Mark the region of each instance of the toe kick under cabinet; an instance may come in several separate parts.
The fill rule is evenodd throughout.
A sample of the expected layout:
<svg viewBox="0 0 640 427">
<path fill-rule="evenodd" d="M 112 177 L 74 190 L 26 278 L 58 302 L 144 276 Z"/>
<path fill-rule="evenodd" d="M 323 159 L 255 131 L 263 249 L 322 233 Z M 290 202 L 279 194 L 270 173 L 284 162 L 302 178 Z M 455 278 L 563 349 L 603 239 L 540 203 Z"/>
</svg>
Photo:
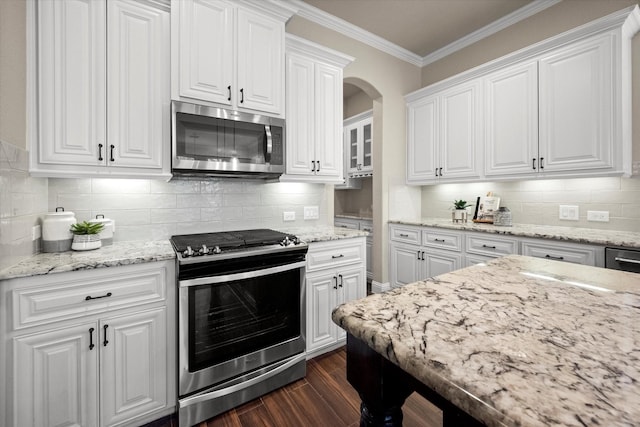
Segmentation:
<svg viewBox="0 0 640 427">
<path fill-rule="evenodd" d="M 306 283 L 307 314 L 306 339 L 307 359 L 331 350 L 344 344 L 346 337 L 344 330 L 335 325 L 330 317 L 334 308 L 342 303 L 366 296 L 365 245 L 365 237 L 357 237 L 348 239 L 310 243 L 307 258 Z"/>
<path fill-rule="evenodd" d="M 604 267 L 604 247 L 600 246 L 547 239 L 510 236 L 485 232 L 465 231 L 434 227 L 427 227 L 390 223 L 390 281 L 392 286 L 396 287 L 442 274 L 461 268 L 488 261 L 501 256 L 516 254 L 552 260 Z"/>
<path fill-rule="evenodd" d="M 144 424 L 175 411 L 175 267 L 171 260 L 118 267 L 87 270 L 0 281 L 0 351 L 3 356 L 0 368 L 0 426 L 134 426 Z"/>
</svg>

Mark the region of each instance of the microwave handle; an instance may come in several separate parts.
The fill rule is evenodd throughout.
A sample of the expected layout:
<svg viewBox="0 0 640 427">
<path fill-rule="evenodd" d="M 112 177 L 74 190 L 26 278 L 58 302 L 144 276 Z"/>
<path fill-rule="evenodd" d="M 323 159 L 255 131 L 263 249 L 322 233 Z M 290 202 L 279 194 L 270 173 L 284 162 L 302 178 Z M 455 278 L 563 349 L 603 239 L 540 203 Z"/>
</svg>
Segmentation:
<svg viewBox="0 0 640 427">
<path fill-rule="evenodd" d="M 267 155 L 271 156 L 273 149 L 273 143 L 272 136 L 270 128 L 270 125 L 265 125 L 265 131 L 267 143 L 266 151 Z"/>
</svg>

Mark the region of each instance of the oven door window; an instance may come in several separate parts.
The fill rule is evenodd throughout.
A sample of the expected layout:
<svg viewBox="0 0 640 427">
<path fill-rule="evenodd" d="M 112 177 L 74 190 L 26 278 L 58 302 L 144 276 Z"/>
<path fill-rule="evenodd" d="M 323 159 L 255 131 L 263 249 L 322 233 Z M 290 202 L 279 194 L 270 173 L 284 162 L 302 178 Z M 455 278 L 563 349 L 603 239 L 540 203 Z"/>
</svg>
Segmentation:
<svg viewBox="0 0 640 427">
<path fill-rule="evenodd" d="M 234 162 L 252 164 L 265 164 L 266 141 L 265 126 L 260 124 L 250 123 L 182 113 L 176 113 L 176 148 L 178 156 L 197 160 L 219 162 Z"/>
<path fill-rule="evenodd" d="M 283 272 L 254 278 L 209 285 L 194 286 L 189 288 L 189 371 L 194 372 L 296 337 L 300 335 L 300 268 Z"/>
</svg>

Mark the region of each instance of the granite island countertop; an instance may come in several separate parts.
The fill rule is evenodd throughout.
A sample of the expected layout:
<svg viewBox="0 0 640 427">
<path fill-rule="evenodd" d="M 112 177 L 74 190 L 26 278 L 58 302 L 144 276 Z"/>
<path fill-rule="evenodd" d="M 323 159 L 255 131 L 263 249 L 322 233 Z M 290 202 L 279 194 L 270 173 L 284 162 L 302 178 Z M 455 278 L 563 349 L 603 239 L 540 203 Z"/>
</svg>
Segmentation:
<svg viewBox="0 0 640 427">
<path fill-rule="evenodd" d="M 619 246 L 631 248 L 640 248 L 640 232 L 621 231 L 571 227 L 524 224 L 513 224 L 513 226 L 496 226 L 492 224 L 474 223 L 470 221 L 466 223 L 453 223 L 451 219 L 439 218 L 423 218 L 416 220 L 390 220 L 389 224 L 397 224 L 443 228 L 455 230 L 481 232 L 522 237 L 539 238 L 588 244 L 608 246 Z"/>
<path fill-rule="evenodd" d="M 336 308 L 332 315 L 334 322 L 387 359 L 471 415 L 490 426 L 602 426 L 637 425 L 640 417 L 640 274 L 512 255 L 347 303 Z"/>
</svg>

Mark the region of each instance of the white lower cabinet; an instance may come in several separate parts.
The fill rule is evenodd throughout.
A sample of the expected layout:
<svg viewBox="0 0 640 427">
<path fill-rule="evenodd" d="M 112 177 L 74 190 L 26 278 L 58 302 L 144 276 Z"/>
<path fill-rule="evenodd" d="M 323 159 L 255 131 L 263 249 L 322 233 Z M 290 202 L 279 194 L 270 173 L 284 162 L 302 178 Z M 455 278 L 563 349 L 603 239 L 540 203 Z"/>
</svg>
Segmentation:
<svg viewBox="0 0 640 427">
<path fill-rule="evenodd" d="M 557 242 L 539 239 L 522 239 L 521 243 L 522 247 L 522 255 L 558 261 L 562 261 L 599 267 L 604 267 L 604 247 L 581 244 L 577 244 L 564 242 Z"/>
<path fill-rule="evenodd" d="M 331 315 L 333 309 L 342 303 L 366 296 L 366 276 L 364 260 L 365 252 L 365 237 L 335 241 L 311 243 L 309 247 L 309 255 L 307 259 L 307 273 L 306 277 L 307 295 L 307 302 L 306 349 L 308 358 L 321 354 L 343 344 L 346 336 L 344 331 L 332 322 Z"/>
<path fill-rule="evenodd" d="M 3 328 L 0 333 L 1 349 L 7 356 L 0 367 L 0 376 L 4 409 L 0 425 L 15 426 L 128 426 L 141 425 L 174 412 L 176 400 L 175 385 L 175 291 L 173 262 L 161 262 L 106 269 L 91 270 L 4 281 L 0 299 L 4 313 L 2 319 Z M 34 326 L 32 313 L 48 313 L 47 319 Z M 75 292 L 83 286 L 87 287 L 86 295 Z M 29 301 L 32 309 L 26 311 L 24 301 Z M 63 310 L 67 317 L 58 316 L 56 310 Z M 116 309 L 110 308 L 110 301 L 115 302 Z M 74 310 L 74 305 L 83 311 Z"/>
</svg>

